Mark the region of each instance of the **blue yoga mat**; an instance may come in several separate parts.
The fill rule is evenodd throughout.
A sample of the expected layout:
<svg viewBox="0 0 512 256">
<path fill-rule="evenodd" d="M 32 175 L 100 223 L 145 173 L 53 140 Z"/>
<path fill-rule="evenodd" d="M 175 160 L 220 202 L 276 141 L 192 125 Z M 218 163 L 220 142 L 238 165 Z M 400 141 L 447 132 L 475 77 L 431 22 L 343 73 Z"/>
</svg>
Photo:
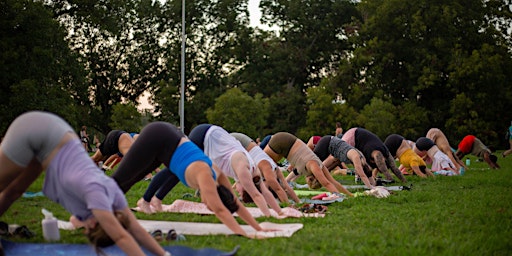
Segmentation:
<svg viewBox="0 0 512 256">
<path fill-rule="evenodd" d="M 5 255 L 12 256 L 22 255 L 53 256 L 57 255 L 78 256 L 97 255 L 93 247 L 87 244 L 70 244 L 48 243 L 20 243 L 8 241 L 2 239 L 1 242 Z M 174 256 L 229 256 L 236 255 L 239 248 L 238 246 L 230 252 L 226 252 L 211 248 L 194 249 L 189 247 L 176 245 L 174 246 L 162 246 L 165 250 L 170 252 Z M 109 247 L 103 248 L 104 253 L 110 256 L 125 255 L 125 253 L 115 245 Z M 143 250 L 148 255 L 152 255 L 149 251 Z"/>
</svg>

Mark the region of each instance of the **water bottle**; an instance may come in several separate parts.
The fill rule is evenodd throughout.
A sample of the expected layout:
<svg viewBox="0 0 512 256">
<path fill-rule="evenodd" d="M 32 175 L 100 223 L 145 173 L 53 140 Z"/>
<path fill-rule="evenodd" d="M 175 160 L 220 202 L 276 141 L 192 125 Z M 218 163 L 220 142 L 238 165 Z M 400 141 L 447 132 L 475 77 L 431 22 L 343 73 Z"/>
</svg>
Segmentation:
<svg viewBox="0 0 512 256">
<path fill-rule="evenodd" d="M 51 241 L 49 242 L 61 240 L 60 239 L 60 232 L 58 226 L 58 222 L 56 218 L 54 217 L 52 213 L 47 210 L 43 208 L 42 212 L 45 217 L 42 221 L 42 225 L 43 235 L 46 241 Z"/>
<path fill-rule="evenodd" d="M 471 163 L 469 158 L 467 158 L 465 164 L 467 165 L 465 166 L 470 166 Z"/>
<path fill-rule="evenodd" d="M 99 161 L 98 164 L 98 166 L 100 169 L 103 168 L 103 161 Z"/>
</svg>

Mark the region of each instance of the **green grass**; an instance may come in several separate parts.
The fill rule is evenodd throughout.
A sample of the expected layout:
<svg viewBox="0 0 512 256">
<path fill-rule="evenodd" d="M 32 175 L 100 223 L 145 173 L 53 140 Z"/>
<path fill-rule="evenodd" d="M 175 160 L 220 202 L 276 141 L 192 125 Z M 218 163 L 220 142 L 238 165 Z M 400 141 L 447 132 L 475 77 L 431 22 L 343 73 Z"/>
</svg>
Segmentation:
<svg viewBox="0 0 512 256">
<path fill-rule="evenodd" d="M 229 251 L 240 244 L 239 255 L 409 255 L 510 255 L 512 251 L 512 157 L 505 158 L 499 157 L 500 170 L 489 170 L 486 164 L 471 157 L 471 169 L 464 176 L 450 177 L 438 176 L 434 179 L 424 179 L 408 176 L 409 183 L 413 184 L 413 190 L 396 192 L 391 197 L 384 199 L 369 197 L 350 198 L 340 203 L 330 205 L 325 218 L 311 218 L 278 220 L 271 218 L 258 218 L 258 221 L 271 221 L 277 223 L 304 223 L 304 228 L 295 233 L 291 238 L 275 238 L 263 240 L 254 240 L 233 236 L 186 236 L 186 241 L 174 242 L 163 242 L 162 245 L 186 245 L 194 248 L 211 247 L 221 250 Z M 52 211 L 57 218 L 67 220 L 70 215 L 59 205 L 43 197 L 37 198 L 21 198 L 2 216 L 1 221 L 26 225 L 38 234 L 34 239 L 9 239 L 20 242 L 43 242 L 41 226 L 42 215 L 41 208 L 46 208 Z M 191 214 L 182 214 L 162 213 L 151 215 L 136 213 L 139 219 L 200 222 L 220 222 L 213 216 L 202 216 Z M 131 207 L 140 198 L 149 183 L 141 180 L 126 195 Z M 61 231 L 62 243 L 87 243 L 85 237 L 78 231 Z M 179 184 L 163 202 L 167 204 L 187 193 L 195 192 Z M 42 190 L 42 177 L 28 189 L 34 192 Z M 346 184 L 353 184 L 353 176 L 336 176 Z"/>
</svg>

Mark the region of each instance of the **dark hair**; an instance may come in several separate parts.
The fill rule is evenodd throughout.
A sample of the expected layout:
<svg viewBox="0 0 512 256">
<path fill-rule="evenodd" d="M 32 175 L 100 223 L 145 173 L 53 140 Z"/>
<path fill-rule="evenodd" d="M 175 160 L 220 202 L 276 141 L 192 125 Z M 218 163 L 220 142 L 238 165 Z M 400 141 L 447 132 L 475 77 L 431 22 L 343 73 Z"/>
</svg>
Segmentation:
<svg viewBox="0 0 512 256">
<path fill-rule="evenodd" d="M 87 233 L 87 237 L 91 243 L 92 243 L 95 248 L 96 252 L 101 255 L 104 255 L 100 248 L 106 247 L 114 244 L 115 243 L 108 235 L 98 222 L 96 226 Z M 115 211 L 114 214 L 115 216 L 124 228 L 127 229 L 129 225 L 129 220 L 128 218 L 123 212 L 119 211 Z"/>
<path fill-rule="evenodd" d="M 496 155 L 492 154 L 490 154 L 489 157 L 489 159 L 492 161 L 490 162 L 497 163 L 498 159 L 498 157 Z"/>
<path fill-rule="evenodd" d="M 244 190 L 242 193 L 242 201 L 245 203 L 250 203 L 254 202 L 251 196 Z M 257 176 L 253 177 L 253 182 L 258 190 L 259 191 L 261 192 L 261 188 L 260 185 L 262 181 L 260 176 Z"/>
<path fill-rule="evenodd" d="M 232 213 L 236 212 L 239 208 L 235 198 L 229 189 L 222 185 L 218 185 L 217 187 L 217 191 L 222 202 L 225 207 Z"/>
</svg>

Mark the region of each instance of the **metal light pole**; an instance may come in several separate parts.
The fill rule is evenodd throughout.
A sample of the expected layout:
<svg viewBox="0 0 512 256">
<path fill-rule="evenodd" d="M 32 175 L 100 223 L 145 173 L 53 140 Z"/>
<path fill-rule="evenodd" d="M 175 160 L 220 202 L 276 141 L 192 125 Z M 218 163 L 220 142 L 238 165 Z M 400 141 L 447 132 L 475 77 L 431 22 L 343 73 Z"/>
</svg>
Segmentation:
<svg viewBox="0 0 512 256">
<path fill-rule="evenodd" d="M 185 126 L 184 123 L 184 113 L 185 91 L 185 42 L 186 38 L 185 31 L 185 0 L 182 0 L 182 38 L 181 65 L 181 88 L 180 92 L 181 92 L 179 111 L 180 119 L 180 127 L 182 132 L 184 133 Z"/>
</svg>

